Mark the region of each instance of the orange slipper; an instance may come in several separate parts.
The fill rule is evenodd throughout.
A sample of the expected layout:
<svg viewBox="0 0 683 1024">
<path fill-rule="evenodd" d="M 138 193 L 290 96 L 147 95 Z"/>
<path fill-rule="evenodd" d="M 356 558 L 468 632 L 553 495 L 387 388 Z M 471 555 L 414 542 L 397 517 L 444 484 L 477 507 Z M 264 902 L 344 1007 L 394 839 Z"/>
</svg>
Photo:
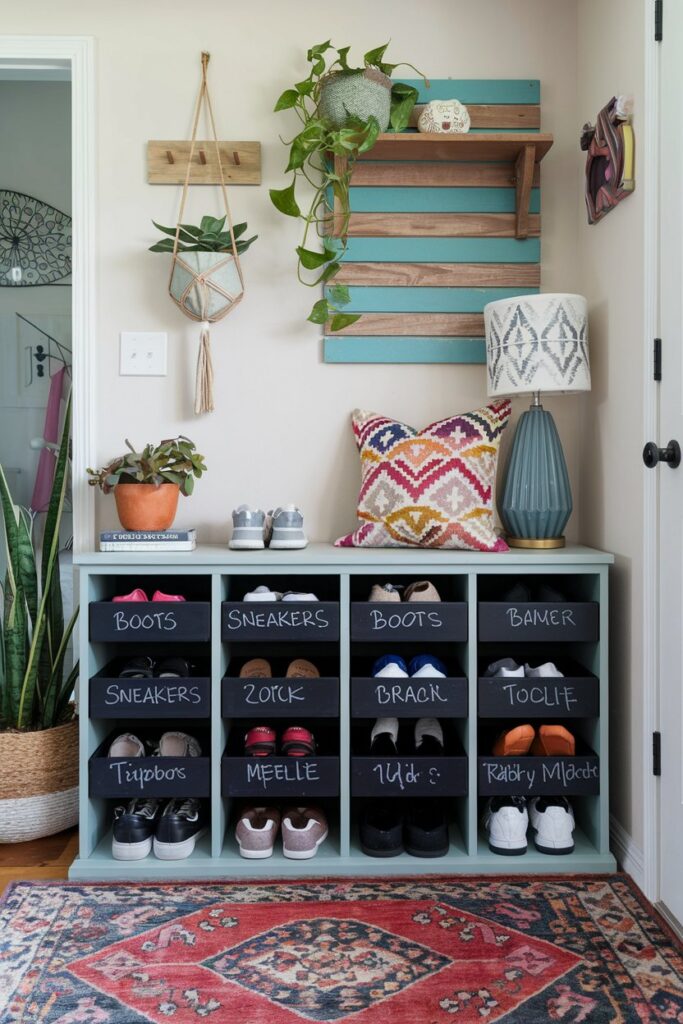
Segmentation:
<svg viewBox="0 0 683 1024">
<path fill-rule="evenodd" d="M 528 753 L 534 739 L 535 731 L 533 726 L 529 724 L 524 724 L 501 733 L 495 741 L 492 752 L 496 756 L 524 756 Z"/>
<path fill-rule="evenodd" d="M 320 678 L 320 672 L 314 664 L 305 659 L 295 659 L 288 666 L 286 674 L 286 678 Z"/>
<path fill-rule="evenodd" d="M 541 725 L 531 748 L 531 754 L 535 755 L 558 756 L 575 756 L 575 738 L 566 728 L 560 725 Z"/>
<path fill-rule="evenodd" d="M 272 678 L 272 670 L 268 661 L 261 658 L 255 658 L 246 662 L 239 671 L 239 678 Z"/>
</svg>

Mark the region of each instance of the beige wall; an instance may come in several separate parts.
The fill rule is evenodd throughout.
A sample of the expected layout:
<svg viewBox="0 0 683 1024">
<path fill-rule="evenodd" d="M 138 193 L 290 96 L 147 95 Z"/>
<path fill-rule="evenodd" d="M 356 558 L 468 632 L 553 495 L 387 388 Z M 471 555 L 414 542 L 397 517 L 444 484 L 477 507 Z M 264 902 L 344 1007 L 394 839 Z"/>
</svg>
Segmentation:
<svg viewBox="0 0 683 1024">
<path fill-rule="evenodd" d="M 304 322 L 313 294 L 296 283 L 293 251 L 299 227 L 273 211 L 267 189 L 284 184 L 285 151 L 277 135 L 291 133 L 294 121 L 271 110 L 280 91 L 303 75 L 306 46 L 331 36 L 340 45 L 349 43 L 360 52 L 391 37 L 393 58 L 405 57 L 434 77 L 531 77 L 542 79 L 543 127 L 555 133 L 556 145 L 543 166 L 543 286 L 551 291 L 576 288 L 576 214 L 567 198 L 573 192 L 575 148 L 576 6 L 574 0 L 428 0 L 425 21 L 417 27 L 413 0 L 348 0 L 336 5 L 266 0 L 243 5 L 207 0 L 195 10 L 167 0 L 120 0 L 115 4 L 94 4 L 88 0 L 60 0 L 60 4 L 10 5 L 3 13 L 3 33 L 92 34 L 97 40 L 98 110 L 98 231 L 97 448 L 100 459 L 118 453 L 126 436 L 138 442 L 181 431 L 193 437 L 206 455 L 211 472 L 190 502 L 181 502 L 180 524 L 199 524 L 207 538 L 226 539 L 229 510 L 242 501 L 269 507 L 292 499 L 304 507 L 312 536 L 328 539 L 353 526 L 359 471 L 348 418 L 355 405 L 379 410 L 417 425 L 480 405 L 485 399 L 484 367 L 329 366 L 321 362 L 318 328 Z M 243 260 L 248 292 L 240 307 L 212 331 L 219 410 L 198 420 L 191 411 L 197 329 L 175 309 L 166 293 L 168 257 L 146 253 L 155 236 L 150 219 L 171 223 L 177 211 L 178 190 L 145 184 L 144 145 L 149 138 L 178 138 L 188 135 L 202 47 L 212 52 L 211 83 L 221 133 L 225 138 L 260 139 L 263 147 L 263 186 L 232 190 L 234 212 L 261 236 Z M 165 380 L 118 377 L 119 332 L 124 329 L 168 331 L 170 372 Z M 577 400 L 568 399 L 555 404 L 574 477 L 577 463 Z M 216 201 L 216 195 L 195 189 L 193 212 L 198 215 Z M 112 501 L 99 502 L 101 525 L 116 521 Z"/>
<path fill-rule="evenodd" d="M 579 169 L 580 186 L 578 244 L 579 288 L 589 299 L 593 390 L 584 400 L 580 441 L 579 505 L 581 536 L 586 543 L 615 552 L 616 560 L 611 589 L 611 707 L 612 749 L 611 781 L 612 811 L 641 850 L 643 845 L 642 644 L 642 494 L 643 470 L 640 454 L 643 444 L 643 254 L 643 160 L 636 167 L 638 186 L 635 193 L 597 225 L 588 226 L 583 210 L 583 169 Z M 578 124 L 594 119 L 595 114 L 614 94 L 633 93 L 635 101 L 634 125 L 640 154 L 647 144 L 643 136 L 643 54 L 644 10 L 640 0 L 624 3 L 619 0 L 578 0 Z"/>
</svg>

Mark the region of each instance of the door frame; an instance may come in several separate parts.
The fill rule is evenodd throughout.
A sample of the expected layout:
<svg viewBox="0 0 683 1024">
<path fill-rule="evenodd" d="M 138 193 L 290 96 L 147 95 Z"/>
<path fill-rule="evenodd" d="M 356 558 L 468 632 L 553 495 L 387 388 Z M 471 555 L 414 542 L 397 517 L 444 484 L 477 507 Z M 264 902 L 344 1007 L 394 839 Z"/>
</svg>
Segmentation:
<svg viewBox="0 0 683 1024">
<path fill-rule="evenodd" d="M 94 38 L 84 36 L 20 36 L 0 35 L 0 67 L 27 61 L 33 67 L 67 61 L 71 74 L 72 180 L 72 349 L 73 355 L 72 388 L 74 411 L 72 429 L 73 461 L 73 526 L 74 548 L 76 552 L 91 549 L 94 537 L 94 496 L 86 478 L 86 467 L 95 464 L 95 421 L 94 417 L 96 312 L 95 231 L 95 84 Z"/>
<path fill-rule="evenodd" d="M 643 470 L 643 622 L 642 626 L 643 662 L 643 867 L 641 884 L 646 897 L 656 903 L 660 898 L 660 793 L 658 780 L 652 773 L 653 733 L 660 728 L 660 679 L 659 666 L 660 584 L 659 473 Z M 643 287 L 644 291 L 643 400 L 643 442 L 660 439 L 660 399 L 658 386 L 653 377 L 653 339 L 660 336 L 659 295 L 660 238 L 659 221 L 661 212 L 659 179 L 660 161 L 660 44 L 654 40 L 654 5 L 651 0 L 644 2 L 644 81 L 642 142 L 639 147 L 643 189 L 644 245 Z"/>
</svg>

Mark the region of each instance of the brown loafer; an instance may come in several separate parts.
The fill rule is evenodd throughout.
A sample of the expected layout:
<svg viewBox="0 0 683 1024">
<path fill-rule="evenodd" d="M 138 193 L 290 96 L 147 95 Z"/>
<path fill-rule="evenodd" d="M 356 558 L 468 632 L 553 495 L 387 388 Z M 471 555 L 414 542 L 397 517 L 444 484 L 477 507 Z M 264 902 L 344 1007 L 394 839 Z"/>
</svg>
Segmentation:
<svg viewBox="0 0 683 1024">
<path fill-rule="evenodd" d="M 305 659 L 295 659 L 288 666 L 286 673 L 286 678 L 320 678 L 320 673 L 316 666 L 311 662 Z"/>
<path fill-rule="evenodd" d="M 255 658 L 246 662 L 241 668 L 239 674 L 239 678 L 272 678 L 272 670 L 269 662 L 262 658 Z"/>
</svg>

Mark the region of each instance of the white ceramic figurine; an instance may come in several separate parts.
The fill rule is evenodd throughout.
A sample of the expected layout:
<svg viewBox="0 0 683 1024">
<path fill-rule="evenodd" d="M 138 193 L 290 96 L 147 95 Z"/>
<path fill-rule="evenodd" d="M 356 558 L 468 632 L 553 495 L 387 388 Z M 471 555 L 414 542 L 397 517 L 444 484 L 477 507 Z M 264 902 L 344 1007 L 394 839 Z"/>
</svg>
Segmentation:
<svg viewBox="0 0 683 1024">
<path fill-rule="evenodd" d="M 468 133 L 470 126 L 470 118 L 467 108 L 456 99 L 440 101 L 436 100 L 426 104 L 418 119 L 418 131 L 425 133 Z"/>
</svg>

